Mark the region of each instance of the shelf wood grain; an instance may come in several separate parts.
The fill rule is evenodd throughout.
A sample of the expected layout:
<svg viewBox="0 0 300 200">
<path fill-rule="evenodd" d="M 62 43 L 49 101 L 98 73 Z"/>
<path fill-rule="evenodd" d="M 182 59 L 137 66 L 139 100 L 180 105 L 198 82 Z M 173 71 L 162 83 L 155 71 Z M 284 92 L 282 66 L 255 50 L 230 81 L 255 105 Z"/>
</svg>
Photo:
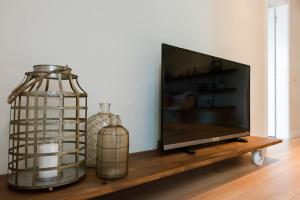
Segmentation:
<svg viewBox="0 0 300 200">
<path fill-rule="evenodd" d="M 161 152 L 156 150 L 131 154 L 129 158 L 129 172 L 128 176 L 122 179 L 111 181 L 102 180 L 97 178 L 94 169 L 88 169 L 86 176 L 83 181 L 59 188 L 55 188 L 53 192 L 43 191 L 22 191 L 8 188 L 7 184 L 6 175 L 0 176 L 0 189 L 1 199 L 27 200 L 35 200 L 39 199 L 48 200 L 57 200 L 61 199 L 68 200 L 68 199 L 77 200 L 89 199 L 149 182 L 194 169 L 244 154 L 254 150 L 263 148 L 283 142 L 279 139 L 269 138 L 249 136 L 247 143 L 235 142 L 229 142 L 212 145 L 205 145 L 197 149 L 195 155 L 191 155 L 177 151 Z"/>
</svg>

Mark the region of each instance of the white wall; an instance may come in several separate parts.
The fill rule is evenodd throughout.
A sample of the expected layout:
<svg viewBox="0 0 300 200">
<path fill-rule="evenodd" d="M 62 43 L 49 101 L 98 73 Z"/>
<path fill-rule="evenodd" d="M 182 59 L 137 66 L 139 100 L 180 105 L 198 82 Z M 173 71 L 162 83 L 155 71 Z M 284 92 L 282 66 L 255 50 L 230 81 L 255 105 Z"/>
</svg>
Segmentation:
<svg viewBox="0 0 300 200">
<path fill-rule="evenodd" d="M 276 56 L 277 62 L 277 95 L 276 99 L 277 119 L 277 137 L 282 138 L 290 138 L 289 129 L 290 124 L 289 119 L 289 61 L 289 23 L 288 25 L 289 19 L 289 8 L 288 4 L 287 4 L 276 7 L 277 19 L 277 44 L 276 42 L 277 48 L 277 58 Z"/>
<path fill-rule="evenodd" d="M 261 0 L 184 0 L 129 0 L 125 1 L 109 0 L 91 0 L 87 1 L 75 0 L 28 0 L 24 1 L 10 0 L 0 0 L 0 64 L 1 68 L 0 81 L 0 117 L 0 173 L 5 173 L 7 164 L 8 132 L 9 107 L 6 103 L 6 98 L 12 89 L 22 77 L 25 71 L 32 71 L 32 65 L 43 63 L 66 64 L 73 68 L 74 73 L 79 74 L 81 84 L 89 94 L 89 115 L 98 111 L 98 102 L 112 102 L 112 112 L 120 114 L 126 127 L 130 132 L 130 152 L 155 149 L 159 135 L 159 95 L 161 43 L 163 42 L 233 60 L 251 65 L 251 135 L 266 135 L 266 59 L 266 2 Z"/>
<path fill-rule="evenodd" d="M 276 137 L 285 139 L 290 138 L 289 105 L 289 4 L 282 4 L 276 7 L 269 8 L 268 37 L 268 102 L 268 136 L 275 136 L 276 131 Z M 275 50 L 275 31 L 276 32 L 276 52 Z M 276 12 L 277 22 L 275 22 L 274 18 Z M 276 58 L 276 71 L 275 68 L 275 60 Z M 275 72 L 276 74 L 276 83 L 275 80 Z M 275 113 L 276 115 L 276 123 L 275 121 Z M 275 123 L 277 128 L 275 130 Z M 275 84 L 276 86 L 276 93 L 275 90 Z M 275 111 L 275 105 L 276 107 L 276 114 Z M 275 51 L 277 56 L 275 57 Z"/>
<path fill-rule="evenodd" d="M 276 129 L 275 124 L 276 118 L 275 113 L 276 115 L 275 108 L 276 101 L 275 94 L 275 62 L 275 53 L 276 55 L 275 48 L 275 19 L 276 11 L 275 13 L 276 8 L 275 7 L 271 7 L 269 8 L 268 9 L 268 75 L 267 73 L 268 79 L 268 136 L 275 137 L 276 135 Z"/>
<path fill-rule="evenodd" d="M 289 32 L 290 40 L 290 45 L 289 49 L 290 53 L 290 86 L 291 84 L 290 91 L 290 117 L 291 137 L 300 137 L 300 86 L 299 88 L 300 82 L 300 55 L 299 57 L 300 49 L 300 28 L 299 24 L 300 20 L 300 0 L 290 0 L 290 15 L 289 13 L 290 20 L 289 24 L 290 28 Z"/>
</svg>

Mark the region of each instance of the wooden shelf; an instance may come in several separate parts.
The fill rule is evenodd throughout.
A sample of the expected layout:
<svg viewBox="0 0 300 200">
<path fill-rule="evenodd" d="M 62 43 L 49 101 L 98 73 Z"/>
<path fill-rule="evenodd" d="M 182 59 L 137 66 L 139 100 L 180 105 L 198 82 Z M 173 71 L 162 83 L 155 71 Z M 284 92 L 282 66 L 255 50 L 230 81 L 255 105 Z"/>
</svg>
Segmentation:
<svg viewBox="0 0 300 200">
<path fill-rule="evenodd" d="M 59 188 L 55 188 L 53 192 L 43 191 L 21 191 L 8 188 L 7 183 L 6 176 L 0 176 L 0 189 L 1 199 L 28 200 L 35 200 L 39 199 L 48 200 L 70 199 L 74 200 L 85 199 L 89 199 L 124 189 L 142 184 L 187 171 L 214 163 L 250 152 L 253 150 L 266 147 L 283 142 L 279 139 L 248 136 L 248 143 L 233 142 L 229 142 L 212 145 L 205 145 L 197 149 L 195 155 L 187 155 L 189 154 L 174 151 L 166 152 L 161 152 L 156 150 L 131 154 L 129 160 L 129 172 L 128 176 L 122 179 L 111 181 L 105 181 L 97 178 L 94 169 L 88 169 L 85 179 L 77 183 Z"/>
</svg>

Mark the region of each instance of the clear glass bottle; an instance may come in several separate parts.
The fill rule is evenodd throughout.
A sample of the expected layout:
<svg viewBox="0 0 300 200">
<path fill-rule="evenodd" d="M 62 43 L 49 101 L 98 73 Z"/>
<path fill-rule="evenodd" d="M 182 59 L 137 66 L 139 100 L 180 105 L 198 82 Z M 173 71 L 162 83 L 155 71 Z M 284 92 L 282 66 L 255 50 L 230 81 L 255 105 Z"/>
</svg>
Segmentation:
<svg viewBox="0 0 300 200">
<path fill-rule="evenodd" d="M 97 177 L 105 179 L 115 179 L 123 177 L 128 174 L 128 165 L 129 143 L 129 132 L 122 126 L 118 124 L 119 116 L 117 115 L 111 115 L 111 121 L 110 125 L 105 127 L 100 130 L 98 135 L 97 150 Z"/>
<path fill-rule="evenodd" d="M 110 124 L 110 115 L 111 117 L 110 108 L 110 103 L 100 103 L 100 112 L 97 113 L 88 118 L 87 123 L 87 166 L 90 167 L 96 167 L 96 152 L 97 140 L 98 132 L 104 127 Z"/>
</svg>

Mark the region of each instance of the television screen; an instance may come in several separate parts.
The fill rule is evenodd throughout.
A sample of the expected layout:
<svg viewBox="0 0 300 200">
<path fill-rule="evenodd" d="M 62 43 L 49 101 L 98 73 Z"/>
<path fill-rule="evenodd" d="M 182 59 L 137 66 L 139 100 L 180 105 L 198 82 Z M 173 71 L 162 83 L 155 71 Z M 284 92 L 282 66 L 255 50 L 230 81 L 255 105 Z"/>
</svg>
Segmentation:
<svg viewBox="0 0 300 200">
<path fill-rule="evenodd" d="M 165 44 L 162 44 L 162 72 L 161 117 L 161 133 L 162 149 L 165 150 L 228 139 L 236 138 L 249 135 L 250 129 L 250 66 L 216 57 L 180 48 Z"/>
</svg>

